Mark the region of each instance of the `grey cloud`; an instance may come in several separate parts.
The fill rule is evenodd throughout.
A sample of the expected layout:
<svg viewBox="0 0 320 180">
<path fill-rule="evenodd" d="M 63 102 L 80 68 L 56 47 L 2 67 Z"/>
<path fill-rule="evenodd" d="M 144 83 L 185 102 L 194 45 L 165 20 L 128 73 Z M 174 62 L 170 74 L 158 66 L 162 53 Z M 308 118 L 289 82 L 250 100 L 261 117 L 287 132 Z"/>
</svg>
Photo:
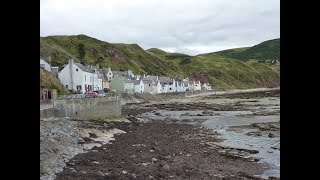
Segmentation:
<svg viewBox="0 0 320 180">
<path fill-rule="evenodd" d="M 177 51 L 182 51 L 187 54 L 206 53 L 203 51 L 215 51 L 224 48 L 239 46 L 250 46 L 266 40 L 280 37 L 280 6 L 278 0 L 262 0 L 258 1 L 244 0 L 233 1 L 231 0 L 220 0 L 216 1 L 208 0 L 188 0 L 184 1 L 180 0 L 136 0 L 135 4 L 129 0 L 116 1 L 114 0 L 104 1 L 94 0 L 90 1 L 80 0 L 70 0 L 68 1 L 56 0 L 41 1 L 40 31 L 42 36 L 61 34 L 71 35 L 72 34 L 86 34 L 107 42 L 120 43 L 136 43 L 146 49 L 152 47 L 165 48 Z"/>
</svg>

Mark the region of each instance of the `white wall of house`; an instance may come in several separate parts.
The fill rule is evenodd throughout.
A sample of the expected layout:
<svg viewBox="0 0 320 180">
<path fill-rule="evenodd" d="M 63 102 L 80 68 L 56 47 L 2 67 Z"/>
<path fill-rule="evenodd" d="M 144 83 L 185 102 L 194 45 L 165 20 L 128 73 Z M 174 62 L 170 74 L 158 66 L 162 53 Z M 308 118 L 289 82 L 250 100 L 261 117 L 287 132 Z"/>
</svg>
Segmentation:
<svg viewBox="0 0 320 180">
<path fill-rule="evenodd" d="M 92 82 L 93 76 L 93 74 L 88 72 L 85 72 L 81 70 L 81 80 L 78 80 L 82 82 L 77 85 L 81 85 L 81 91 L 82 93 L 86 92 L 86 86 L 88 87 L 89 85 L 93 86 Z"/>
<path fill-rule="evenodd" d="M 44 68 L 45 70 L 51 72 L 51 68 L 50 64 L 45 61 L 42 59 L 40 59 L 40 67 Z"/>
<path fill-rule="evenodd" d="M 168 88 L 167 87 L 169 86 L 161 84 L 161 93 L 167 93 L 168 92 Z"/>
<path fill-rule="evenodd" d="M 88 86 L 91 86 L 92 90 L 101 90 L 102 88 L 102 79 L 98 77 L 98 74 L 84 71 L 77 66 L 73 61 L 74 60 L 69 60 L 69 63 L 58 73 L 58 77 L 63 85 L 67 87 L 70 90 L 78 91 L 78 90 L 83 93 L 86 92 L 86 87 L 87 85 L 87 90 L 90 90 Z"/>
<path fill-rule="evenodd" d="M 160 82 L 161 81 L 156 81 L 156 84 L 155 82 L 153 89 L 154 87 L 154 91 L 152 91 L 156 94 L 161 93 L 161 87 L 162 89 Z"/>
<path fill-rule="evenodd" d="M 125 92 L 130 94 L 134 93 L 134 87 L 135 89 L 134 84 L 133 82 L 125 82 L 124 85 L 124 90 Z"/>
<path fill-rule="evenodd" d="M 176 92 L 176 84 L 175 80 L 171 80 L 173 81 L 169 84 L 164 85 L 166 86 L 167 92 Z"/>
<path fill-rule="evenodd" d="M 92 80 L 94 81 L 92 81 L 93 87 L 94 92 L 96 90 L 102 90 L 102 78 L 99 78 L 99 77 L 97 73 L 92 73 L 92 78 L 93 76 Z"/>
<path fill-rule="evenodd" d="M 183 85 L 182 87 L 182 82 L 180 81 L 175 81 L 176 92 L 184 92 Z"/>
<path fill-rule="evenodd" d="M 200 81 L 193 81 L 193 89 L 194 91 L 201 90 L 201 85 Z"/>
<path fill-rule="evenodd" d="M 68 64 L 58 73 L 58 77 L 61 82 L 67 89 L 72 90 L 71 79 L 69 67 L 69 64 Z"/>
<path fill-rule="evenodd" d="M 144 84 L 142 80 L 141 79 L 139 84 L 135 84 L 134 87 L 134 92 L 137 93 L 143 93 L 144 91 Z"/>
<path fill-rule="evenodd" d="M 203 83 L 202 87 L 203 87 L 204 90 L 212 90 L 212 88 L 210 84 L 208 83 Z"/>
<path fill-rule="evenodd" d="M 110 67 L 109 66 L 106 76 L 107 76 L 107 80 L 110 82 L 111 81 L 113 77 L 113 73 Z"/>
<path fill-rule="evenodd" d="M 191 91 L 192 89 L 191 85 L 188 78 L 186 78 L 182 80 L 182 85 L 183 91 L 187 91 L 187 90 Z"/>
<path fill-rule="evenodd" d="M 154 81 L 146 80 L 148 81 L 144 81 L 144 92 L 151 93 L 153 93 L 154 89 L 153 91 L 154 88 L 153 87 Z"/>
</svg>

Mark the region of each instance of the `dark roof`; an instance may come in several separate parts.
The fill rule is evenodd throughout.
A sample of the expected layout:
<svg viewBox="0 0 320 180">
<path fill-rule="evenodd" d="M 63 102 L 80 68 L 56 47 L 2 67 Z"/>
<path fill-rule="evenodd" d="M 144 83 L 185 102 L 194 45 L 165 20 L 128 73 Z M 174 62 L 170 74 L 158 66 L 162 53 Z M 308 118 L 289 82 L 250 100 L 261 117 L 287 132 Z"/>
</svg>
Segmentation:
<svg viewBox="0 0 320 180">
<path fill-rule="evenodd" d="M 140 80 L 133 80 L 134 84 L 135 85 L 139 85 L 140 84 Z"/>
<path fill-rule="evenodd" d="M 142 75 L 141 78 L 141 79 L 146 80 L 156 80 L 157 78 L 157 76 L 154 76 L 150 75 L 146 76 Z"/>
<path fill-rule="evenodd" d="M 76 65 L 83 71 L 91 73 L 94 73 L 94 70 L 92 68 L 86 67 L 83 65 L 79 63 L 73 63 Z"/>
<path fill-rule="evenodd" d="M 148 79 L 142 79 L 144 84 L 146 84 L 149 83 L 147 84 L 154 82 L 152 80 Z"/>
<path fill-rule="evenodd" d="M 173 81 L 174 80 L 168 77 L 159 77 L 160 83 L 172 83 Z"/>
</svg>

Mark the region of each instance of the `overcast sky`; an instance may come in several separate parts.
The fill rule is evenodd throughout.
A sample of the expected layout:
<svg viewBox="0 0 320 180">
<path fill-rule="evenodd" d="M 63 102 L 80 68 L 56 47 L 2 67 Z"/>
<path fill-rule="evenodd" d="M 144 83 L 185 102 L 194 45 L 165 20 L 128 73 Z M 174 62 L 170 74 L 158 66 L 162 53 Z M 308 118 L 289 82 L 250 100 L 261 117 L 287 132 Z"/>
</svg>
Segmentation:
<svg viewBox="0 0 320 180">
<path fill-rule="evenodd" d="M 84 34 L 105 41 L 113 43 L 136 43 L 145 49 L 154 47 L 173 52 L 179 52 L 193 55 L 201 53 L 211 52 L 238 47 L 252 46 L 263 41 L 280 37 L 280 0 L 40 0 L 40 36 L 59 35 L 71 35 Z"/>
</svg>

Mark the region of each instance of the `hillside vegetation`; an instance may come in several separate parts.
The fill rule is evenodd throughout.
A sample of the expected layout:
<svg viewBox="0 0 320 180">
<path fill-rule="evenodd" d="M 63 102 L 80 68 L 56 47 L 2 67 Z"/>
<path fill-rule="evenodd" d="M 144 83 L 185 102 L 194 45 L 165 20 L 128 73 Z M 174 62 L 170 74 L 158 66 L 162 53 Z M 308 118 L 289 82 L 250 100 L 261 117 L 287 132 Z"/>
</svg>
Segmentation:
<svg viewBox="0 0 320 180">
<path fill-rule="evenodd" d="M 54 75 L 47 71 L 42 68 L 40 68 L 40 87 L 43 88 L 47 88 L 56 89 L 58 94 L 59 95 L 70 94 L 68 90 L 62 85 L 59 79 L 54 76 Z"/>
<path fill-rule="evenodd" d="M 268 60 L 270 59 L 275 60 L 279 60 L 280 62 L 280 39 L 281 38 L 277 39 L 265 41 L 259 44 L 252 47 L 242 48 L 233 49 L 216 52 L 216 54 L 240 60 L 247 60 L 251 59 L 262 60 Z"/>
<path fill-rule="evenodd" d="M 145 50 L 136 44 L 108 43 L 83 35 L 75 36 L 56 36 L 40 37 L 40 56 L 46 59 L 51 57 L 52 64 L 61 68 L 66 64 L 69 56 L 73 57 L 77 63 L 82 61 L 87 64 L 98 64 L 102 67 L 110 67 L 115 70 L 123 70 L 132 69 L 135 74 L 147 73 L 145 74 L 172 76 L 183 78 L 187 77 L 199 79 L 203 82 L 210 82 L 215 89 L 253 88 L 260 87 L 272 87 L 279 86 L 280 78 L 280 63 L 273 64 L 266 62 L 258 62 L 259 58 L 276 57 L 279 52 L 277 42 L 280 43 L 280 39 L 263 42 L 258 45 L 252 47 L 240 48 L 212 53 L 202 54 L 195 56 L 191 56 L 180 53 L 171 53 L 155 48 Z"/>
</svg>

